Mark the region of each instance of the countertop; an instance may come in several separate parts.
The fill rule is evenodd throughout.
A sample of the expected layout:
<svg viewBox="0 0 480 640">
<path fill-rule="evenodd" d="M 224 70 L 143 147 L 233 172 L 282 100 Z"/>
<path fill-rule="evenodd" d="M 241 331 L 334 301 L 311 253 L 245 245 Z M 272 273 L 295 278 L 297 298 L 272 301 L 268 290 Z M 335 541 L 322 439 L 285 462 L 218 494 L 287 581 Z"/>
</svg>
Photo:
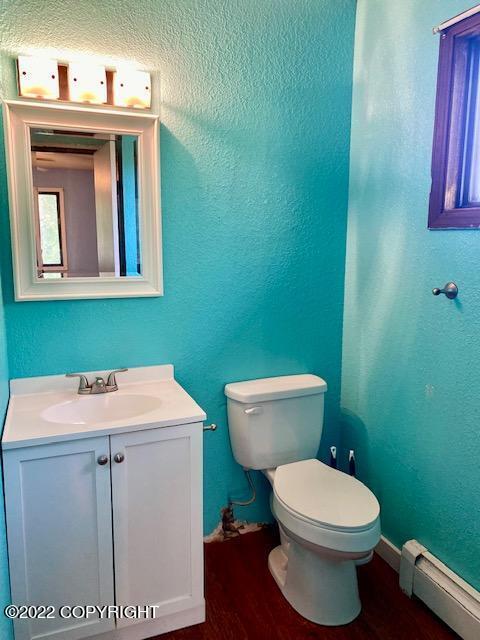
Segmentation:
<svg viewBox="0 0 480 640">
<path fill-rule="evenodd" d="M 118 391 L 104 394 L 77 395 L 78 379 L 53 376 L 12 380 L 10 384 L 11 394 L 2 441 L 2 449 L 8 449 L 124 432 L 202 422 L 206 419 L 206 414 L 174 378 L 174 370 L 172 365 L 133 368 L 117 375 Z M 112 419 L 104 419 L 93 424 L 91 419 L 83 419 L 83 415 L 95 415 L 96 405 L 107 415 L 110 406 L 114 407 L 116 400 L 128 412 L 129 405 L 142 404 L 142 412 L 133 416 L 121 415 Z M 52 407 L 61 416 L 65 406 L 69 408 L 72 404 L 79 415 L 73 422 L 51 421 Z M 106 379 L 107 371 L 85 373 L 90 381 L 99 375 Z"/>
</svg>

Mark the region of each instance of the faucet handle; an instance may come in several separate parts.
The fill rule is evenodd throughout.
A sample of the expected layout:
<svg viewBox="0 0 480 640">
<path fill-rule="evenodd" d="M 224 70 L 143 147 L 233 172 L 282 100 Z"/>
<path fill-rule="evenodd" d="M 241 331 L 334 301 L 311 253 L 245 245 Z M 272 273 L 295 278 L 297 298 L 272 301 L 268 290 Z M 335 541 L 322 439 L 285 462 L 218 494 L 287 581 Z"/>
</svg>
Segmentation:
<svg viewBox="0 0 480 640">
<path fill-rule="evenodd" d="M 86 376 L 82 374 L 74 373 L 68 373 L 67 372 L 66 377 L 72 378 L 77 377 L 80 379 L 79 382 L 78 392 L 79 394 L 84 393 L 88 393 L 90 389 L 90 385 Z"/>
<path fill-rule="evenodd" d="M 107 382 L 107 387 L 118 387 L 116 380 L 116 374 L 118 373 L 127 372 L 129 368 L 120 368 L 115 370 L 114 370 L 108 375 Z"/>
<path fill-rule="evenodd" d="M 106 391 L 106 384 L 104 378 L 99 376 L 96 376 L 95 380 L 91 385 L 91 394 L 105 393 Z"/>
</svg>

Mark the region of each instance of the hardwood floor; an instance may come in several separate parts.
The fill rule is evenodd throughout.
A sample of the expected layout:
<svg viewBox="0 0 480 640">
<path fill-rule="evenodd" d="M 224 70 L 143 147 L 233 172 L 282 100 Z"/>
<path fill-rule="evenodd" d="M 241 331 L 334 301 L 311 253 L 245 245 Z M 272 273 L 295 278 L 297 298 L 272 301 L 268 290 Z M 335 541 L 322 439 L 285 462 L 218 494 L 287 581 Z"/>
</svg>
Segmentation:
<svg viewBox="0 0 480 640">
<path fill-rule="evenodd" d="M 338 640 L 446 640 L 458 637 L 419 601 L 410 599 L 401 592 L 398 586 L 398 575 L 382 560 L 376 555 L 371 563 L 359 568 L 359 585 L 363 608 L 359 617 L 349 625 L 335 628 L 318 626 L 304 619 L 291 608 L 278 589 L 267 568 L 267 557 L 270 550 L 278 544 L 275 529 L 269 528 L 259 532 L 246 534 L 220 543 L 206 544 L 206 587 L 207 619 L 206 623 L 159 636 L 163 640 L 255 640 L 262 637 L 271 640 L 304 640 L 309 639 Z"/>
</svg>

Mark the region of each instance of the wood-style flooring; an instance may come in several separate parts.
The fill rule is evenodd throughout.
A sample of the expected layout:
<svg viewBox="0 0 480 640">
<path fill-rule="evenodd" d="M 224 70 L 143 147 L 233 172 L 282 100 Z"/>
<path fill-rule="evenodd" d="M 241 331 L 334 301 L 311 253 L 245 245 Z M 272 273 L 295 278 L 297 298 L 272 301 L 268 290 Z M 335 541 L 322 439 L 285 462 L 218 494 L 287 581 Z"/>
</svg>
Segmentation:
<svg viewBox="0 0 480 640">
<path fill-rule="evenodd" d="M 398 584 L 398 575 L 376 554 L 372 562 L 358 569 L 360 594 L 363 606 L 360 616 L 352 624 L 335 628 L 319 626 L 304 619 L 293 610 L 281 594 L 268 570 L 267 559 L 269 551 L 278 544 L 276 530 L 272 527 L 254 533 L 250 533 L 222 542 L 215 542 L 205 545 L 207 619 L 206 623 L 158 636 L 162 640 L 254 640 L 258 639 L 279 640 L 304 640 L 308 639 L 337 640 L 444 640 L 459 638 L 418 600 L 411 600 L 400 591 Z"/>
</svg>

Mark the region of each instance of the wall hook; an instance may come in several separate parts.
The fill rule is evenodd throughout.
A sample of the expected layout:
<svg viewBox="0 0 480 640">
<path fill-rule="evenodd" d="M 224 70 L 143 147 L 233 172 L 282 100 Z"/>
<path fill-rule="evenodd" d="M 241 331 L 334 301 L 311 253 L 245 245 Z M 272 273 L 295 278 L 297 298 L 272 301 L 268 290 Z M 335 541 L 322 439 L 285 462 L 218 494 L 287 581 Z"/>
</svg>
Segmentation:
<svg viewBox="0 0 480 640">
<path fill-rule="evenodd" d="M 452 299 L 456 298 L 458 294 L 458 289 L 457 285 L 453 282 L 449 282 L 445 284 L 443 289 L 435 288 L 432 291 L 433 295 L 437 296 L 443 293 L 447 298 Z"/>
</svg>

